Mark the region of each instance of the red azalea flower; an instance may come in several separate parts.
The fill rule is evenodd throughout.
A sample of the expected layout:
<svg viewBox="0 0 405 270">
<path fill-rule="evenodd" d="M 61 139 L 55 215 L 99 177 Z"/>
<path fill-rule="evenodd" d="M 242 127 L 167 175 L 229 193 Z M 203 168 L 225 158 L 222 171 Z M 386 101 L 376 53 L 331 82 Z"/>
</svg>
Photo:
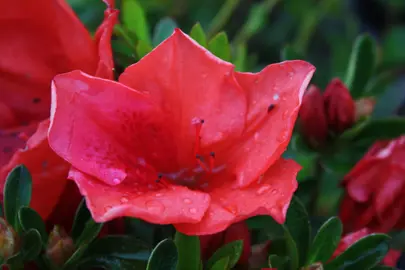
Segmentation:
<svg viewBox="0 0 405 270">
<path fill-rule="evenodd" d="M 137 63 L 127 68 L 117 82 L 96 78 L 77 71 L 56 76 L 53 82 L 53 102 L 51 112 L 51 123 L 48 137 L 52 149 L 73 166 L 69 174 L 86 198 L 88 207 L 97 222 L 104 222 L 120 216 L 129 216 L 160 224 L 173 224 L 181 233 L 202 235 L 216 233 L 225 229 L 230 225 L 254 215 L 269 214 L 279 222 L 284 222 L 287 209 L 293 193 L 297 187 L 296 176 L 300 166 L 293 161 L 280 158 L 288 144 L 304 91 L 314 71 L 314 66 L 302 61 L 291 61 L 268 66 L 258 74 L 235 72 L 233 65 L 217 58 L 177 29 L 174 34 Z"/>
<path fill-rule="evenodd" d="M 340 213 L 340 217 L 345 226 L 346 230 L 351 231 L 366 227 L 379 232 L 388 232 L 394 228 L 403 228 L 404 224 L 403 220 L 405 208 L 405 197 L 401 195 L 405 192 L 405 167 L 403 161 L 405 157 L 405 136 L 389 141 L 381 141 L 374 144 L 366 154 L 345 177 L 342 183 L 346 190 L 346 195 L 342 202 Z"/>
<path fill-rule="evenodd" d="M 325 90 L 324 95 L 326 113 L 328 120 L 329 128 L 337 133 L 341 133 L 348 128 L 352 126 L 355 120 L 355 103 L 351 96 L 349 91 L 342 81 L 338 78 L 334 78 L 328 85 Z"/>
<path fill-rule="evenodd" d="M 239 222 L 234 224 L 229 227 L 224 231 L 211 235 L 206 235 L 200 236 L 200 242 L 202 258 L 205 260 L 207 260 L 220 248 L 226 244 L 239 240 L 243 240 L 243 251 L 239 259 L 238 264 L 247 265 L 248 263 L 251 251 L 251 242 L 250 233 L 248 228 L 245 222 Z"/>
<path fill-rule="evenodd" d="M 302 106 L 301 106 L 299 114 L 300 118 L 301 130 L 306 139 L 312 146 L 316 146 L 323 143 L 326 139 L 328 134 L 328 125 L 325 112 L 324 103 L 324 99 L 320 90 L 315 85 L 311 85 L 308 89 L 303 98 Z"/>
<path fill-rule="evenodd" d="M 332 257 L 332 259 L 338 256 L 342 253 L 348 248 L 356 242 L 362 238 L 370 234 L 371 234 L 372 231 L 367 228 L 363 228 L 363 229 L 350 233 L 346 235 L 340 240 L 339 244 Z M 389 250 L 381 263 L 387 266 L 395 267 L 399 258 L 401 254 L 401 252 L 396 250 Z"/>
<path fill-rule="evenodd" d="M 98 30 L 94 41 L 83 25 L 65 1 L 59 0 L 48 0 L 22 1 L 18 0 L 7 3 L 7 12 L 3 12 L 0 16 L 0 68 L 2 72 L 0 76 L 1 91 L 0 114 L 0 181 L 1 193 L 7 175 L 12 168 L 20 164 L 26 165 L 33 176 L 33 185 L 32 206 L 43 218 L 47 218 L 52 212 L 57 204 L 65 211 L 67 207 L 58 202 L 62 194 L 67 190 L 72 190 L 67 185 L 66 179 L 70 165 L 54 153 L 49 146 L 47 136 L 51 98 L 51 81 L 54 76 L 63 72 L 79 69 L 94 75 L 109 78 L 113 77 L 110 39 L 117 15 L 116 11 L 108 8 L 105 14 L 105 20 Z M 64 202 L 71 208 L 76 207 L 79 200 L 78 191 L 71 191 L 69 196 L 69 200 Z M 112 8 L 113 1 L 106 1 Z"/>
</svg>

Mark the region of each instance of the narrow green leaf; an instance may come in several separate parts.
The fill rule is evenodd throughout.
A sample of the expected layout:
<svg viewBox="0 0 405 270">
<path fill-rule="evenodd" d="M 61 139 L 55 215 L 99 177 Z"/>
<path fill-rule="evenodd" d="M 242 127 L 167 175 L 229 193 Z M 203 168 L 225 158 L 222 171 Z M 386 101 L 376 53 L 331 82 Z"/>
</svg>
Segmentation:
<svg viewBox="0 0 405 270">
<path fill-rule="evenodd" d="M 18 214 L 20 225 L 21 223 L 21 228 L 26 232 L 30 230 L 30 229 L 34 229 L 38 231 L 40 235 L 42 240 L 43 246 L 46 246 L 48 241 L 48 234 L 46 231 L 46 227 L 44 222 L 39 214 L 34 210 L 28 207 L 21 207 Z"/>
<path fill-rule="evenodd" d="M 29 229 L 23 236 L 22 240 L 21 255 L 24 261 L 29 261 L 33 260 L 40 254 L 42 247 L 41 235 L 40 234 L 36 229 Z"/>
<path fill-rule="evenodd" d="M 31 198 L 32 186 L 32 179 L 30 173 L 27 168 L 23 165 L 19 165 L 12 170 L 7 177 L 4 189 L 4 210 L 6 219 L 11 226 L 18 231 L 18 212 L 21 207 L 25 206 L 29 206 Z"/>
<path fill-rule="evenodd" d="M 316 262 L 321 262 L 325 263 L 330 259 L 337 247 L 339 243 L 342 233 L 342 224 L 338 217 L 332 217 L 324 223 L 318 231 L 310 249 L 306 265 L 309 265 Z"/>
<path fill-rule="evenodd" d="M 153 38 L 153 46 L 157 46 L 158 45 L 172 34 L 174 30 L 177 26 L 176 22 L 170 18 L 167 17 L 160 20 L 155 27 Z"/>
<path fill-rule="evenodd" d="M 397 270 L 397 268 L 395 268 L 387 266 L 382 265 L 378 265 L 376 266 L 371 268 L 370 270 Z"/>
<path fill-rule="evenodd" d="M 92 256 L 103 257 L 115 257 L 121 259 L 132 260 L 136 260 L 147 261 L 149 258 L 151 252 L 151 248 L 144 242 L 140 240 L 133 236 L 125 235 L 111 235 L 98 239 L 97 239 L 89 245 L 86 255 Z"/>
<path fill-rule="evenodd" d="M 345 79 L 345 82 L 351 93 L 354 98 L 361 97 L 365 89 L 367 83 L 372 76 L 374 72 L 376 66 L 377 60 L 377 47 L 376 42 L 370 35 L 366 34 L 358 37 L 355 42 L 353 47 L 348 66 Z"/>
<path fill-rule="evenodd" d="M 246 71 L 247 52 L 247 49 L 246 44 L 238 44 L 236 47 L 236 51 L 235 56 L 233 60 L 233 62 L 235 66 L 235 70 L 238 71 L 242 72 Z"/>
<path fill-rule="evenodd" d="M 340 139 L 357 141 L 363 143 L 371 143 L 377 140 L 391 139 L 399 136 L 405 134 L 405 118 L 401 117 L 390 117 L 392 118 L 378 119 L 369 119 L 359 124 L 344 132 L 340 137 Z"/>
<path fill-rule="evenodd" d="M 126 29 L 130 32 L 135 34 L 138 40 L 141 40 L 145 43 L 150 46 L 151 44 L 151 40 L 148 23 L 143 9 L 137 0 L 122 0 L 122 6 L 121 11 L 122 21 Z"/>
<path fill-rule="evenodd" d="M 169 239 L 165 239 L 158 244 L 152 252 L 146 270 L 176 270 L 177 265 L 178 257 L 177 249 L 175 243 Z"/>
<path fill-rule="evenodd" d="M 305 58 L 297 52 L 295 50 L 292 45 L 287 45 L 283 47 L 281 51 L 281 59 L 282 61 L 293 60 L 304 60 Z"/>
<path fill-rule="evenodd" d="M 91 243 L 97 236 L 101 230 L 103 226 L 103 223 L 97 223 L 92 219 L 91 219 L 87 221 L 83 231 L 80 236 L 77 240 L 75 244 L 75 246 L 87 245 Z"/>
<path fill-rule="evenodd" d="M 202 46 L 206 48 L 207 46 L 207 40 L 206 35 L 203 29 L 200 24 L 201 23 L 196 23 L 192 28 L 190 32 L 190 36 L 198 43 Z"/>
<path fill-rule="evenodd" d="M 295 195 L 291 201 L 290 205 L 287 212 L 287 217 L 284 226 L 289 231 L 299 253 L 299 266 L 303 265 L 305 262 L 310 243 L 311 235 L 311 231 L 309 219 L 308 214 L 303 204 L 299 200 Z"/>
<path fill-rule="evenodd" d="M 178 258 L 177 270 L 199 270 L 201 258 L 200 257 L 200 244 L 198 236 L 188 236 L 179 232 L 176 232 L 175 239 L 174 241 L 176 245 L 178 253 Z"/>
<path fill-rule="evenodd" d="M 377 97 L 383 94 L 393 82 L 397 79 L 398 79 L 398 75 L 392 72 L 387 72 L 376 75 L 372 78 L 371 79 L 366 86 L 364 93 L 364 96 L 372 96 Z"/>
<path fill-rule="evenodd" d="M 85 199 L 82 199 L 82 200 L 77 209 L 75 215 L 72 227 L 71 234 L 72 237 L 75 243 L 82 233 L 86 225 L 86 223 L 91 217 L 91 215 L 86 205 Z"/>
<path fill-rule="evenodd" d="M 220 32 L 209 41 L 208 48 L 213 54 L 222 59 L 229 62 L 231 59 L 231 50 L 228 38 L 225 32 Z"/>
<path fill-rule="evenodd" d="M 269 254 L 272 255 L 276 255 L 281 258 L 287 258 L 289 259 L 285 261 L 285 267 L 287 267 L 287 269 L 298 269 L 299 261 L 298 249 L 291 235 L 285 227 L 284 231 L 283 236 L 284 237 L 273 240 L 272 241 L 270 247 Z"/>
<path fill-rule="evenodd" d="M 77 265 L 77 270 L 99 269 L 112 270 L 122 270 L 120 269 L 128 270 L 132 270 L 145 269 L 146 266 L 144 262 L 129 261 L 121 259 L 114 257 L 101 257 L 97 256 L 99 257 L 94 257 L 86 258 L 80 261 Z"/>
<path fill-rule="evenodd" d="M 148 44 L 144 42 L 141 40 L 139 40 L 136 46 L 136 51 L 138 58 L 139 59 L 143 58 L 146 55 L 150 52 L 151 52 L 153 48 Z"/>
<path fill-rule="evenodd" d="M 289 260 L 288 257 L 281 257 L 277 255 L 273 254 L 271 255 L 270 255 L 268 259 L 269 267 L 277 269 L 277 270 L 281 270 L 285 269 L 286 266 Z"/>
<path fill-rule="evenodd" d="M 371 234 L 357 241 L 344 252 L 329 263 L 324 266 L 324 270 L 350 270 L 369 269 L 377 265 L 385 256 L 389 249 L 389 236 L 382 234 Z"/>
<path fill-rule="evenodd" d="M 225 257 L 221 259 L 216 262 L 210 269 L 211 270 L 225 270 L 230 269 L 229 265 L 229 261 L 230 261 L 229 257 Z"/>
<path fill-rule="evenodd" d="M 80 265 L 81 260 L 86 251 L 88 247 L 88 244 L 84 244 L 80 246 L 79 246 L 73 254 L 65 263 L 62 269 L 65 270 L 72 270 L 77 269 L 78 265 Z"/>
<path fill-rule="evenodd" d="M 229 268 L 233 268 L 235 266 L 239 259 L 243 251 L 243 240 L 238 240 L 227 244 L 223 246 L 214 253 L 211 258 L 207 261 L 206 265 L 208 269 L 209 269 L 215 265 L 217 261 L 227 257 L 229 258 Z"/>
</svg>

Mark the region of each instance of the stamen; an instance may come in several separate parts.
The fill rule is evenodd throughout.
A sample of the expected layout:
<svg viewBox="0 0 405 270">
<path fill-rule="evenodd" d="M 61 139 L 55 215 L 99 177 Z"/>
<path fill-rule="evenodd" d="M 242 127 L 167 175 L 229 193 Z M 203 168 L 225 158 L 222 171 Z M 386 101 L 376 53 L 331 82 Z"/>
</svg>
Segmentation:
<svg viewBox="0 0 405 270">
<path fill-rule="evenodd" d="M 201 138 L 200 133 L 201 133 L 202 125 L 205 121 L 202 119 L 198 120 L 200 121 L 194 123 L 196 129 L 195 142 L 194 154 L 197 155 L 200 151 L 200 142 Z"/>
<path fill-rule="evenodd" d="M 169 185 L 165 179 L 163 178 L 163 174 L 159 173 L 158 175 L 158 179 L 155 180 L 155 183 L 158 184 L 162 185 L 163 187 L 168 188 L 168 184 Z"/>
<path fill-rule="evenodd" d="M 275 104 L 270 104 L 267 109 L 267 113 L 269 113 L 275 108 Z"/>
<path fill-rule="evenodd" d="M 215 152 L 210 152 L 209 163 L 209 169 L 210 173 L 212 173 L 214 168 L 215 158 Z"/>
<path fill-rule="evenodd" d="M 197 154 L 196 156 L 197 164 L 206 172 L 210 172 L 209 168 L 208 168 L 204 162 L 203 157 L 201 155 Z"/>
</svg>

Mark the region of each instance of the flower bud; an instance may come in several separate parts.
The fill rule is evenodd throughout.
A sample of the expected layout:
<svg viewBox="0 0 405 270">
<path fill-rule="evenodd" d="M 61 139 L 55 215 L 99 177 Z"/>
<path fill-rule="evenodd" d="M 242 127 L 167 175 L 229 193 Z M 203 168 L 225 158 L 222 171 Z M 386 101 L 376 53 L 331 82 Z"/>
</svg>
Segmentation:
<svg viewBox="0 0 405 270">
<path fill-rule="evenodd" d="M 324 93 L 325 106 L 327 118 L 327 121 L 331 130 L 337 133 L 341 133 L 354 124 L 355 120 L 355 103 L 350 94 L 348 89 L 340 79 L 334 78 L 328 85 Z"/>
<path fill-rule="evenodd" d="M 318 87 L 311 85 L 304 96 L 300 110 L 299 116 L 300 116 L 301 131 L 304 136 L 309 143 L 311 145 L 315 147 L 322 143 L 326 140 L 328 132 L 328 126 L 324 106 L 324 99 Z"/>
<path fill-rule="evenodd" d="M 374 98 L 370 97 L 366 98 L 362 98 L 356 101 L 355 106 L 355 112 L 356 110 L 355 116 L 355 120 L 357 121 L 362 118 L 365 117 L 367 117 L 371 115 L 374 109 L 375 105 L 376 102 Z"/>
<path fill-rule="evenodd" d="M 16 251 L 18 247 L 18 242 L 17 235 L 10 225 L 8 225 L 6 221 L 2 218 L 0 218 L 0 257 L 6 259 L 12 256 Z"/>
<path fill-rule="evenodd" d="M 67 234 L 64 229 L 58 226 L 54 226 L 54 227 L 50 235 L 47 248 L 46 253 L 49 259 L 57 266 L 62 266 L 71 256 L 74 252 L 74 244 L 72 239 Z"/>
</svg>

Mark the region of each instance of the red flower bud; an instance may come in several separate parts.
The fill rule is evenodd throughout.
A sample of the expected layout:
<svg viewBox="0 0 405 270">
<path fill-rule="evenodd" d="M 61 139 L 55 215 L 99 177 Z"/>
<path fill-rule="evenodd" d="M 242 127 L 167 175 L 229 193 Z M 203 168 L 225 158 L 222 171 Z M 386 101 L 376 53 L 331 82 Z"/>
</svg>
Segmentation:
<svg viewBox="0 0 405 270">
<path fill-rule="evenodd" d="M 328 131 L 327 126 L 327 121 L 325 112 L 324 107 L 324 99 L 318 87 L 311 85 L 304 96 L 299 115 L 301 120 L 301 130 L 303 134 L 307 140 L 312 146 L 316 146 L 322 143 L 326 140 Z"/>
<path fill-rule="evenodd" d="M 355 103 L 350 94 L 348 89 L 340 79 L 334 78 L 328 85 L 324 93 L 325 106 L 329 127 L 332 130 L 337 133 L 341 133 L 348 128 L 352 126 L 355 121 Z"/>
<path fill-rule="evenodd" d="M 243 240 L 243 251 L 237 264 L 247 264 L 250 256 L 251 250 L 251 244 L 250 233 L 248 228 L 245 222 L 240 222 L 230 226 L 227 230 L 216 234 L 200 236 L 200 242 L 202 257 L 205 260 L 209 259 L 216 251 L 224 245 L 238 240 Z"/>
<path fill-rule="evenodd" d="M 47 249 L 46 253 L 48 257 L 54 264 L 58 266 L 62 266 L 71 256 L 75 251 L 73 240 L 67 234 L 64 229 L 58 226 L 55 226 L 52 231 L 50 235 Z"/>
<path fill-rule="evenodd" d="M 6 259 L 11 256 L 16 252 L 18 245 L 17 236 L 14 230 L 7 223 L 3 218 L 0 218 L 0 257 L 4 259 Z"/>
</svg>

